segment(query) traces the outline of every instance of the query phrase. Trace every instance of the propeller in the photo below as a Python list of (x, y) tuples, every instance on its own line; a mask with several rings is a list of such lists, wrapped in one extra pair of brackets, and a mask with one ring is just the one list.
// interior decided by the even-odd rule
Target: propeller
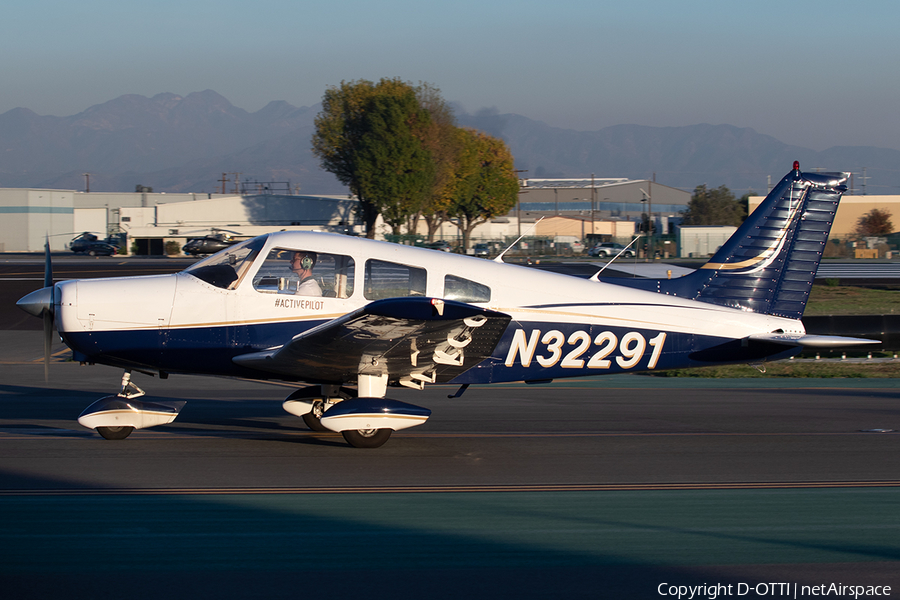
[(48, 309), (42, 312), (43, 326), (44, 372), (45, 383), (49, 381), (49, 367), (52, 344), (52, 339), (54, 324), (54, 316), (53, 312), (54, 302), (54, 291), (52, 273), (52, 261), (49, 243), (49, 235), (45, 239), (45, 261), (44, 288), (50, 288), (50, 300)]
[(17, 306), (32, 315), (41, 317), (43, 321), (44, 374), (45, 382), (49, 381), (49, 366), (54, 325), (54, 290), (52, 272), (52, 263), (48, 237), (45, 242), (45, 264), (44, 287), (25, 296), (17, 302)]

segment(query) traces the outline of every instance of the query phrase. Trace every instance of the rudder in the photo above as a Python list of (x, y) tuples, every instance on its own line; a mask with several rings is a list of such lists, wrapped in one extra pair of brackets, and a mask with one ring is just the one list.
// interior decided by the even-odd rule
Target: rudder
[(679, 281), (684, 287), (677, 293), (700, 301), (789, 318), (798, 319), (802, 316), (828, 237), (841, 196), (846, 189), (847, 173), (801, 173), (796, 162), (794, 170), (783, 178), (735, 233), (702, 268)]
[(787, 174), (712, 258), (698, 270), (684, 277), (669, 280), (615, 279), (614, 283), (743, 310), (796, 319), (801, 318), (822, 256), (848, 175), (844, 173), (801, 173), (796, 162), (793, 171)]

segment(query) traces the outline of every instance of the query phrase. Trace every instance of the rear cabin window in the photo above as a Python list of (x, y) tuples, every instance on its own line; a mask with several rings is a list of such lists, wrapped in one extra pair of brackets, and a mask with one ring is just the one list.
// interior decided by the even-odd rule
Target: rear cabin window
[(347, 298), (353, 294), (354, 286), (354, 260), (349, 256), (279, 248), (271, 250), (253, 279), (253, 285), (256, 290), (263, 293), (286, 294), (304, 296)]
[(491, 292), (489, 287), (473, 281), (460, 277), (452, 275), (446, 275), (444, 281), (444, 298), (450, 300), (469, 303), (490, 302)]
[(424, 296), (426, 292), (426, 284), (427, 274), (425, 269), (401, 264), (373, 259), (366, 261), (364, 295), (366, 299), (373, 300), (388, 298), (412, 296)]

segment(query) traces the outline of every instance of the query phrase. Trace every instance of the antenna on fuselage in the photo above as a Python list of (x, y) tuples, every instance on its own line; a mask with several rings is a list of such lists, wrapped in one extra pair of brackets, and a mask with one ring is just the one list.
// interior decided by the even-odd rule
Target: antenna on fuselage
[(621, 250), (619, 252), (614, 258), (610, 260), (596, 273), (589, 279), (596, 282), (599, 281), (599, 275), (623, 253), (642, 236), (639, 233), (630, 243)]
[(503, 263), (502, 257), (518, 243), (522, 239), (526, 236), (530, 234), (543, 219), (544, 217), (542, 216), (524, 233), (521, 235), (509, 246), (494, 259), (493, 260), (494, 262)]

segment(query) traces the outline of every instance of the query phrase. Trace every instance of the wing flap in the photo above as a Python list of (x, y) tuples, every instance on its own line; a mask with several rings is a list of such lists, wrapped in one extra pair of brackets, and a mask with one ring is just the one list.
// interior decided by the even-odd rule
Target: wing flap
[(388, 375), (389, 383), (421, 388), (426, 383), (445, 383), (491, 356), (510, 319), (509, 315), (458, 302), (421, 297), (406, 297), (375, 301), (358, 310), (323, 324), (298, 335), (282, 347), (235, 357), (234, 362), (245, 367), (311, 382), (353, 382), (361, 374), (377, 376)]

